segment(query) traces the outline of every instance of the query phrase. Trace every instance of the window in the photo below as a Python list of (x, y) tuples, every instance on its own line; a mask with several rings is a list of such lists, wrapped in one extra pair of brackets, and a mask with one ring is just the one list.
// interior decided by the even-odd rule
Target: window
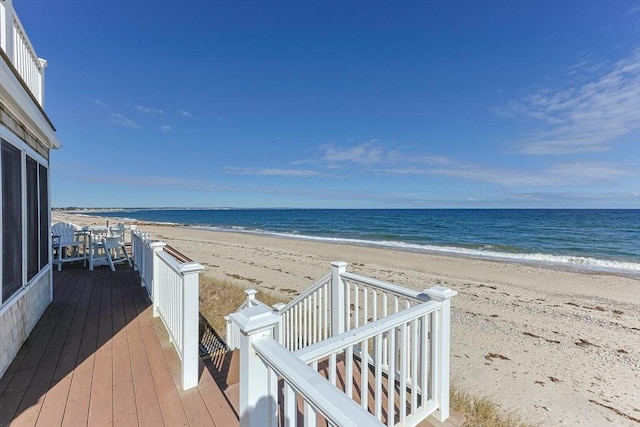
[(21, 151), (3, 140), (1, 151), (2, 179), (2, 303), (22, 287), (22, 203), (21, 190), (22, 186), (21, 165)]
[[(41, 164), (33, 157), (23, 155), (23, 151), (2, 139), (0, 156), (2, 200), (2, 232), (0, 242), (2, 250), (2, 275), (0, 304), (4, 303), (48, 265), (50, 248), (49, 231), (48, 171), (45, 165)], [(26, 271), (26, 283), (24, 274)]]
[(39, 190), (40, 212), (40, 232), (39, 236), (40, 248), (40, 269), (47, 265), (49, 261), (50, 247), (49, 234), (50, 236), (49, 227), (50, 220), (49, 211), (48, 180), (48, 171), (46, 166), (39, 164)]
[(26, 163), (27, 202), (27, 241), (27, 281), (34, 277), (39, 270), (39, 223), (38, 200), (39, 193), (38, 190), (38, 163), (33, 159), (27, 156)]
[(27, 156), (26, 166), (27, 188), (27, 281), (33, 278), (48, 262), (49, 247), (48, 230), (49, 217), (48, 212), (47, 169), (43, 165), (39, 165), (33, 158)]

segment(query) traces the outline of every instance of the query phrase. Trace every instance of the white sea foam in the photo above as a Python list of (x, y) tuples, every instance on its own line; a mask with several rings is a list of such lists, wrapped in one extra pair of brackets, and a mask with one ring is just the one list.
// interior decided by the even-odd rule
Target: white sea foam
[(417, 244), (398, 241), (374, 241), (359, 239), (332, 237), (325, 237), (275, 232), (237, 227), (232, 228), (203, 226), (198, 228), (220, 231), (267, 235), (304, 240), (378, 247), (415, 252), (421, 252), (497, 260), (502, 261), (553, 266), (595, 272), (612, 272), (635, 276), (640, 276), (640, 263), (599, 259), (588, 257), (534, 253), (511, 253), (492, 250), (492, 245), (484, 246), (489, 250), (459, 247)]

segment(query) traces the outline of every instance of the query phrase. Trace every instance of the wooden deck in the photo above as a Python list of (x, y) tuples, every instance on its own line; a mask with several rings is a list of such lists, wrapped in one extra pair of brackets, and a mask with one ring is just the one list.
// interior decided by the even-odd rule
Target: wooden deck
[(185, 392), (180, 387), (180, 362), (161, 322), (151, 316), (150, 302), (136, 272), (125, 265), (112, 272), (106, 267), (97, 268), (92, 272), (76, 264), (64, 266), (61, 272), (54, 271), (54, 299), (0, 382), (0, 426), (219, 426), (239, 426), (238, 416), (215, 382), (209, 368), (202, 364), (199, 386)]
[[(137, 273), (126, 265), (120, 265), (115, 273), (103, 266), (91, 272), (79, 265), (64, 265), (61, 272), (54, 271), (54, 299), (0, 381), (0, 427), (45, 426), (202, 426), (239, 427), (238, 412), (239, 400), (238, 393), (239, 369), (238, 352), (227, 353), (219, 348), (219, 342), (210, 329), (203, 332), (200, 345), (212, 352), (201, 359), (199, 386), (185, 392), (180, 387), (180, 361), (160, 320), (151, 317), (151, 303)], [(429, 423), (425, 421), (419, 426), (437, 426), (459, 427), (465, 418), (454, 411), (446, 423)], [(356, 402), (360, 399), (359, 385), (360, 371), (357, 365), (354, 370)], [(340, 388), (344, 387), (344, 367), (338, 372)]]

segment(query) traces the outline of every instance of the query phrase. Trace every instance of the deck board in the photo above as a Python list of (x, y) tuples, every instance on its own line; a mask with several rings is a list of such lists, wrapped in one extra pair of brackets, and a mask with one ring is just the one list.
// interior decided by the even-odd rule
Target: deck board
[(150, 302), (136, 272), (121, 264), (114, 273), (104, 266), (90, 272), (80, 264), (64, 265), (62, 272), (54, 271), (54, 299), (10, 366), (0, 380), (0, 427), (89, 425), (94, 426), (239, 426), (238, 419), (214, 381), (209, 370), (203, 366), (199, 387), (186, 391), (180, 388), (179, 359), (160, 321), (152, 318)]

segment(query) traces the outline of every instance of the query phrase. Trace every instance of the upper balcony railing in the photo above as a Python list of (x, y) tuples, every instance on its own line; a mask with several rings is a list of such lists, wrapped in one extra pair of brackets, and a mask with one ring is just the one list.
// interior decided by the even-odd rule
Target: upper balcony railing
[(12, 0), (0, 1), (0, 46), (8, 58), (26, 87), (31, 93), (41, 107), (44, 105), (44, 71), (47, 64), (45, 60), (38, 57), (27, 35), (25, 30), (12, 6)]

